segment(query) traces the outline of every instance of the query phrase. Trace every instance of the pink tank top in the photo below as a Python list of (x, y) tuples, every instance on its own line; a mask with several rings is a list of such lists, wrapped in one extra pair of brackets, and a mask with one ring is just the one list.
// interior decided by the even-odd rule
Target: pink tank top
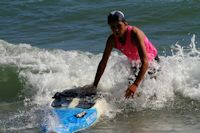
[[(132, 41), (132, 39), (131, 35), (133, 27), (132, 26), (128, 26), (127, 29), (127, 33), (125, 41), (125, 44), (121, 44), (119, 41), (118, 37), (115, 37), (115, 48), (119, 50), (128, 57), (129, 60), (132, 61), (140, 60), (140, 59), (137, 47), (136, 48), (135, 42)], [(156, 49), (148, 39), (145, 35), (145, 45), (149, 61), (152, 61), (157, 55), (157, 51)]]

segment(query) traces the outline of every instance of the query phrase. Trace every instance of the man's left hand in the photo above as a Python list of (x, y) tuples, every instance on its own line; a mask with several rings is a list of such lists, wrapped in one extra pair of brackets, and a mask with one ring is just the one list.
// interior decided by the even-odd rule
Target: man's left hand
[(128, 88), (125, 92), (125, 96), (124, 94), (125, 98), (128, 98), (126, 99), (130, 98), (131, 95), (133, 97), (135, 93), (138, 86), (134, 84), (132, 84), (132, 85), (128, 87)]

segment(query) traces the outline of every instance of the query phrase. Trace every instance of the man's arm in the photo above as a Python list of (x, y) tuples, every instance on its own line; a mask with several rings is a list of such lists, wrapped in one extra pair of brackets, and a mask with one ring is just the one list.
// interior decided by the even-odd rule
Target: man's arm
[(114, 37), (112, 34), (108, 39), (106, 43), (106, 46), (104, 51), (103, 56), (98, 66), (98, 67), (95, 78), (93, 85), (95, 87), (97, 87), (101, 77), (104, 71), (107, 64), (108, 59), (112, 50), (114, 46)]
[(148, 58), (146, 49), (144, 39), (145, 39), (145, 35), (144, 34), (141, 30), (136, 27), (135, 26), (132, 32), (132, 37), (133, 41), (137, 42), (135, 43), (137, 48), (138, 48), (138, 52), (140, 57), (141, 63), (141, 65), (138, 75), (135, 80), (133, 84), (126, 90), (125, 97), (128, 98), (130, 97), (132, 93), (134, 94), (137, 88), (144, 77), (145, 74), (148, 68)]
[(134, 31), (133, 31), (136, 35), (136, 41), (137, 41), (136, 45), (138, 49), (139, 57), (140, 55), (141, 65), (140, 70), (137, 77), (136, 78), (135, 82), (133, 83), (136, 84), (138, 86), (143, 78), (144, 78), (144, 76), (148, 68), (148, 57), (145, 45), (145, 40), (144, 42), (145, 37), (144, 33), (139, 29), (136, 27), (134, 27)]

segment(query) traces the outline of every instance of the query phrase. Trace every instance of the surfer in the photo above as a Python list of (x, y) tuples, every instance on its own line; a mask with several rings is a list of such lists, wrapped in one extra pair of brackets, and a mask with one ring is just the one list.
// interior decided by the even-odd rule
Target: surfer
[(154, 60), (159, 60), (157, 50), (148, 39), (144, 33), (138, 28), (137, 27), (128, 25), (124, 15), (121, 11), (113, 11), (109, 13), (107, 21), (112, 31), (112, 34), (108, 37), (102, 59), (101, 60), (98, 66), (97, 72), (94, 80), (93, 87), (97, 88), (100, 79), (104, 71), (109, 57), (113, 48), (115, 48), (122, 52), (131, 62), (134, 61), (140, 61), (141, 63), (138, 74), (137, 74), (136, 78), (130, 86), (129, 84), (129, 86), (125, 92), (125, 98), (128, 98), (136, 92), (136, 90), (143, 79), (149, 67), (149, 62), (151, 62)]

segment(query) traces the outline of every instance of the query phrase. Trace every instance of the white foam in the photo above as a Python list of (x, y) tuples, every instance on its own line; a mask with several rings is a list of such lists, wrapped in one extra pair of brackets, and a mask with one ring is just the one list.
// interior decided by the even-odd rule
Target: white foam
[[(147, 108), (156, 109), (164, 107), (168, 102), (173, 101), (177, 93), (185, 97), (196, 100), (200, 100), (200, 59), (199, 61), (200, 53), (196, 47), (195, 34), (191, 39), (190, 47), (183, 47), (177, 43), (172, 50), (173, 56), (161, 56), (161, 61), (158, 67), (161, 67), (161, 71), (156, 74), (157, 79), (152, 79), (147, 74), (144, 81), (140, 86), (137, 91), (140, 95), (140, 96), (127, 100), (124, 99), (124, 93), (128, 86), (128, 78), (131, 72), (130, 69), (130, 65), (126, 57), (116, 52), (112, 52), (111, 57), (110, 57), (105, 71), (99, 84), (99, 89), (106, 94), (97, 108), (102, 112), (108, 116), (116, 115), (112, 112), (117, 112), (122, 109), (143, 109)], [(45, 106), (50, 105), (53, 96), (55, 92), (73, 88), (75, 86), (82, 86), (93, 83), (99, 61), (101, 60), (102, 54), (94, 54), (86, 52), (76, 51), (50, 50), (41, 49), (33, 47), (27, 44), (20, 44), (16, 45), (0, 40), (0, 64), (18, 68), (20, 78), (25, 84), (23, 91), (27, 101), (25, 106), (35, 105), (40, 106)]]

